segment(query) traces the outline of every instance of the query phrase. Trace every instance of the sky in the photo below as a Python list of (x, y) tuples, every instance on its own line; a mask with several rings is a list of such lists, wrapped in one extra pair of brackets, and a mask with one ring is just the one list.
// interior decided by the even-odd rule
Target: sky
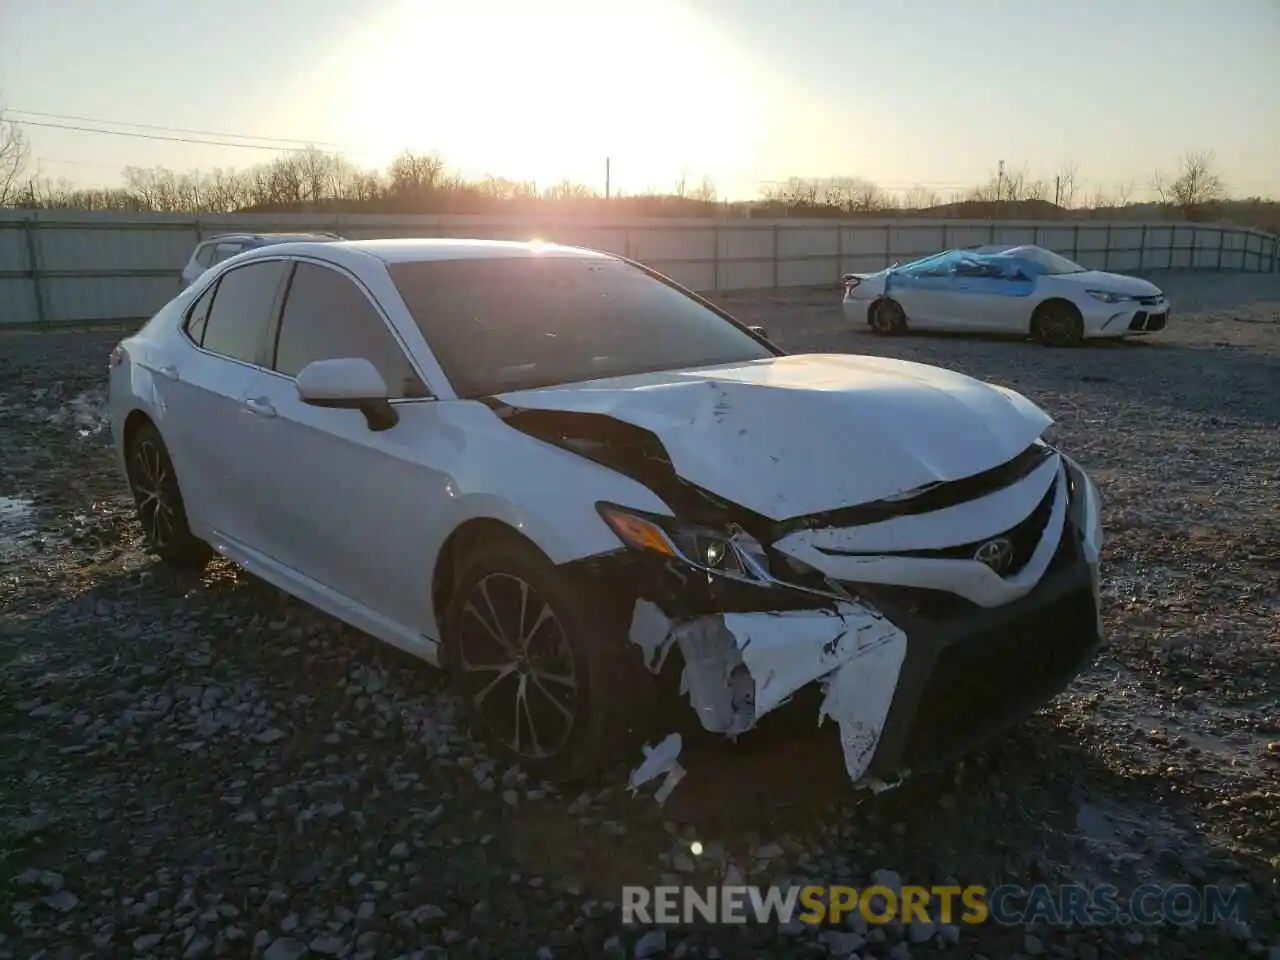
[[(1129, 188), (1133, 200), (1148, 199), (1153, 170), (1175, 173), (1181, 156), (1207, 149), (1232, 195), (1280, 197), (1280, 0), (442, 0), (219, 0), (209, 4), (159, 0), (0, 0), (0, 105), (32, 141), (32, 172), (82, 185), (117, 185), (124, 165), (204, 170), (248, 166), (307, 143), (341, 151), (358, 166), (382, 167), (400, 150), (437, 151), (455, 171), (551, 184), (566, 178), (603, 190), (607, 157), (614, 191), (671, 190), (678, 180), (712, 179), (721, 196), (746, 199), (789, 177), (858, 177), (897, 193), (918, 185), (945, 195), (992, 177), (998, 163), (1046, 180), (1070, 164), (1087, 190)], [(131, 137), (54, 128), (47, 124), (133, 132)]]

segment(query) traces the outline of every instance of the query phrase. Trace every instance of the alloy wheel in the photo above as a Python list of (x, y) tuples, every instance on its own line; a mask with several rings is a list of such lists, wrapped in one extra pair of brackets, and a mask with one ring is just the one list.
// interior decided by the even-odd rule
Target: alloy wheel
[(1039, 319), (1038, 330), (1042, 341), (1049, 346), (1063, 346), (1072, 342), (1076, 334), (1076, 321), (1074, 316), (1066, 310), (1060, 309), (1050, 309), (1044, 311)]
[(524, 580), (510, 573), (492, 573), (477, 581), (462, 608), (458, 644), (463, 689), (480, 721), (518, 756), (532, 761), (554, 755), (573, 735), (579, 696), (577, 668), (565, 631), (549, 602)]
[(902, 322), (902, 309), (894, 300), (884, 300), (876, 305), (872, 321), (873, 328), (878, 332), (884, 334), (891, 334), (897, 332)]
[(135, 444), (132, 453), (133, 468), (131, 475), (133, 491), (141, 522), (153, 546), (163, 548), (173, 540), (175, 528), (174, 482), (168, 467), (167, 458), (157, 445), (149, 439), (143, 438)]

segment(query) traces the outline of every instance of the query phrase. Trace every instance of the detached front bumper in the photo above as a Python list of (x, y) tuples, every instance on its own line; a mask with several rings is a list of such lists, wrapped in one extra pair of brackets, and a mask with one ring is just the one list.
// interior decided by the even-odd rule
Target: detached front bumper
[(737, 736), (802, 689), (818, 685), (824, 694), (817, 722), (829, 717), (839, 724), (846, 770), (853, 782), (876, 789), (946, 763), (1044, 706), (1090, 664), (1102, 640), (1098, 598), (1098, 560), (1101, 538), (1097, 491), (1076, 465), (1063, 458), (1062, 475), (1069, 491), (1066, 515), (1052, 533), (1051, 558), (1036, 584), (1013, 601), (985, 607), (946, 591), (884, 584), (847, 584), (852, 599), (828, 602), (781, 588), (738, 586), (699, 605), (685, 578), (675, 590), (671, 568), (652, 569), (634, 609), (630, 638), (644, 650), (650, 670), (659, 671), (671, 647), (679, 646), (684, 663), (682, 687), (705, 729)]

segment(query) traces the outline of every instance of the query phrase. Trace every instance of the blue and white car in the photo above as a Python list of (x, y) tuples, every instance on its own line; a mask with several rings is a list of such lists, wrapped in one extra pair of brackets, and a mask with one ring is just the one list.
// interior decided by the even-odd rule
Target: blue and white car
[(1005, 333), (1029, 336), (1049, 346), (1072, 346), (1085, 339), (1118, 338), (1152, 333), (1166, 328), (1171, 306), (1160, 288), (1141, 278), (1089, 269), (1039, 246), (986, 246), (968, 250), (951, 250), (872, 273), (845, 274), (843, 308), (845, 319), (881, 335), (899, 334), (909, 329), (983, 333)]

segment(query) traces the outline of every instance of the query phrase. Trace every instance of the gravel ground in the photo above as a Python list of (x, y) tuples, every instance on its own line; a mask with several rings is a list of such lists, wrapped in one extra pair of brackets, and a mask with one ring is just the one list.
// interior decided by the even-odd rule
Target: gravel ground
[[(1013, 341), (924, 337), (885, 340), (843, 327), (833, 293), (726, 295), (724, 305), (792, 350), (872, 352), (945, 365), (1022, 390), (1057, 418), (1056, 438), (1095, 475), (1105, 498), (1104, 604), (1108, 643), (1095, 666), (1047, 710), (966, 763), (869, 801), (849, 795), (835, 744), (786, 711), (736, 744), (699, 738), (681, 758), (690, 773), (664, 808), (625, 791), (626, 764), (567, 795), (495, 766), (455, 719), (457, 708), (436, 673), (217, 561), (200, 577), (172, 574), (143, 551), (100, 415), (109, 333), (0, 336), (0, 957), (595, 957), (603, 956), (774, 957), (1280, 957), (1280, 277), (1160, 277), (1178, 309), (1172, 329), (1149, 342), (1052, 351)], [(1207, 928), (852, 927), (838, 932), (772, 927), (624, 929), (617, 908), (622, 883), (713, 882), (740, 872), (749, 882), (920, 883), (1249, 883), (1251, 919)]]

